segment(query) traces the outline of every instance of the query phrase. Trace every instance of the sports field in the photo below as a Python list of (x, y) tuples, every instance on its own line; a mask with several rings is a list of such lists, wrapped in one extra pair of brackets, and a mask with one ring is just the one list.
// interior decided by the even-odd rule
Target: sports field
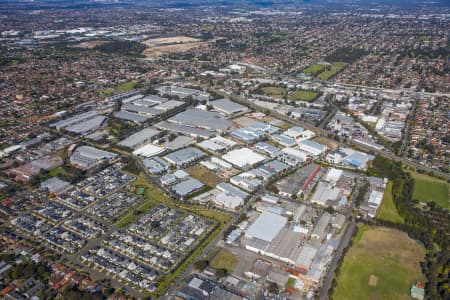
[(396, 207), (393, 200), (392, 189), (392, 183), (393, 182), (389, 181), (386, 187), (380, 207), (378, 209), (376, 216), (379, 219), (388, 221), (396, 223), (403, 223), (404, 221), (402, 217), (398, 214)]
[(320, 94), (321, 93), (313, 91), (297, 90), (289, 95), (288, 98), (289, 100), (300, 101), (305, 101), (310, 102), (315, 100)]
[(347, 65), (347, 63), (341, 62), (335, 62), (337, 63), (333, 63), (329, 70), (327, 70), (319, 74), (317, 77), (322, 80), (327, 80), (331, 78), (337, 74), (339, 72), (344, 69)]
[(411, 286), (416, 279), (424, 280), (423, 274), (421, 273), (420, 262), (424, 260), (425, 253), (425, 249), (419, 245), (417, 241), (409, 238), (406, 233), (396, 230), (383, 227), (373, 227), (362, 225), (353, 241), (353, 245), (348, 251), (345, 257), (337, 279), (337, 286), (333, 291), (332, 299), (337, 300), (360, 299), (373, 299), (394, 300), (411, 299), (409, 296)]
[(325, 65), (319, 64), (314, 64), (303, 70), (303, 73), (314, 76), (324, 71), (325, 71)]
[(410, 172), (414, 180), (414, 187), (413, 194), (412, 198), (418, 200), (422, 202), (429, 202), (434, 201), (438, 205), (446, 209), (450, 209), (450, 197), (449, 192), (450, 184), (442, 180), (422, 174), (415, 172)]

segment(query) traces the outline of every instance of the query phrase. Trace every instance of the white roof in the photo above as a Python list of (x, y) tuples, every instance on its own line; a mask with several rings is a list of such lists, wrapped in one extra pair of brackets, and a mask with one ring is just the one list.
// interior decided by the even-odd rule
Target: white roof
[(134, 151), (133, 152), (134, 155), (140, 155), (145, 157), (149, 157), (157, 155), (163, 152), (164, 150), (164, 148), (159, 147), (152, 144), (148, 144), (141, 147)]
[(250, 238), (257, 238), (265, 241), (270, 242), (277, 236), (280, 231), (285, 225), (287, 223), (287, 219), (285, 217), (269, 212), (263, 212), (256, 220), (248, 229), (245, 235)]
[(239, 149), (233, 150), (222, 156), (223, 159), (241, 168), (247, 166), (251, 166), (266, 159), (266, 157), (262, 155), (255, 152), (248, 148), (243, 148)]
[(302, 151), (288, 147), (284, 148), (283, 147), (282, 152), (283, 152), (287, 154), (295, 157), (304, 161), (305, 161), (307, 157), (307, 153), (306, 153), (303, 151)]
[(325, 180), (325, 181), (329, 182), (333, 185), (335, 185), (338, 180), (339, 180), (343, 173), (343, 170), (332, 168), (331, 168), (326, 175)]

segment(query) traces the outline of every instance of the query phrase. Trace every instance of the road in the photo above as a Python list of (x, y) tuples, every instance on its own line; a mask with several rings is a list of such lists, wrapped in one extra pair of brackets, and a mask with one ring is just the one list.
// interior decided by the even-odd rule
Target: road
[[(324, 300), (328, 299), (329, 291), (331, 287), (336, 269), (341, 259), (343, 258), (344, 250), (349, 244), (353, 236), (356, 226), (355, 221), (352, 219), (350, 222), (349, 220), (355, 207), (355, 200), (359, 193), (353, 192), (350, 200), (351, 206), (346, 210), (345, 216), (348, 222), (344, 232), (342, 235), (338, 248), (336, 250), (332, 260), (328, 267), (327, 274), (323, 280), (320, 290), (319, 295), (319, 300)], [(363, 183), (359, 180), (358, 180), (354, 189), (354, 191), (360, 191), (361, 186)]]

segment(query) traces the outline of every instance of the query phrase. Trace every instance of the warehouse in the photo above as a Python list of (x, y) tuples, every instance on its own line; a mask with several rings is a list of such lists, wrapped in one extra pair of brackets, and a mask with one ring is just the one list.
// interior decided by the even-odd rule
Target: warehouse
[(320, 181), (317, 185), (315, 192), (312, 196), (310, 200), (311, 202), (316, 203), (323, 206), (327, 206), (328, 202), (332, 202), (338, 200), (339, 197), (340, 199), (340, 189), (330, 187), (329, 184), (323, 181)]
[(110, 161), (114, 159), (118, 156), (117, 154), (98, 149), (88, 146), (81, 146), (76, 148), (76, 150), (72, 156), (70, 157), (70, 161), (73, 166), (83, 169), (89, 169), (105, 161)]
[(200, 150), (192, 147), (188, 147), (171, 153), (163, 157), (166, 160), (170, 163), (177, 166), (177, 167), (181, 167), (186, 166), (206, 156), (206, 154)]
[(272, 136), (271, 135), (272, 140), (281, 145), (285, 147), (291, 147), (296, 145), (297, 143), (295, 139), (288, 136), (282, 134), (282, 135), (277, 134)]
[(221, 112), (225, 114), (230, 115), (240, 112), (244, 112), (248, 110), (248, 108), (244, 106), (226, 99), (218, 99), (220, 100), (210, 101), (209, 103), (215, 110)]
[(237, 175), (230, 178), (230, 183), (231, 183), (245, 190), (250, 192), (254, 192), (256, 190), (261, 186), (262, 182), (262, 181), (256, 178), (253, 174), (246, 172)]
[(147, 117), (134, 113), (129, 112), (120, 110), (122, 111), (115, 112), (114, 115), (115, 118), (123, 120), (130, 121), (137, 123), (142, 123), (146, 121), (147, 119)]
[(256, 220), (247, 230), (244, 237), (251, 239), (258, 239), (269, 243), (277, 236), (281, 229), (285, 226), (287, 222), (287, 218), (279, 215), (268, 212), (263, 212)]
[(186, 103), (184, 102), (183, 102), (175, 100), (169, 100), (169, 101), (159, 104), (156, 106), (154, 108), (159, 111), (159, 114), (163, 112), (171, 110), (181, 106), (182, 105)]
[(263, 162), (266, 158), (266, 157), (262, 155), (255, 152), (248, 148), (243, 148), (239, 149), (233, 150), (222, 156), (223, 159), (238, 167), (243, 169), (247, 169), (253, 166), (258, 163)]
[(45, 181), (40, 184), (41, 189), (50, 192), (48, 193), (59, 194), (71, 188), (72, 186), (69, 182), (63, 181), (56, 177), (53, 177)]
[(270, 144), (264, 142), (260, 142), (255, 145), (255, 149), (258, 150), (263, 153), (266, 154), (270, 155), (271, 157), (275, 157), (280, 151), (280, 149)]
[(150, 157), (158, 155), (164, 152), (166, 150), (163, 148), (152, 144), (148, 144), (139, 148), (134, 151), (133, 152), (134, 155), (139, 156), (146, 157)]
[(190, 96), (195, 100), (202, 101), (208, 101), (210, 98), (210, 94), (199, 90), (171, 85), (173, 86), (162, 86), (156, 89), (161, 95), (169, 95), (176, 96), (182, 99), (186, 98)]
[(172, 190), (178, 195), (182, 197), (186, 196), (200, 189), (204, 186), (201, 182), (191, 177), (189, 177), (189, 178), (179, 183), (172, 186)]
[(198, 144), (199, 147), (208, 151), (216, 152), (218, 153), (231, 148), (235, 146), (236, 142), (233, 141), (222, 137), (221, 136), (217, 136), (213, 138), (212, 139), (203, 141), (199, 143)]
[(68, 131), (77, 134), (83, 134), (94, 131), (104, 124), (106, 117), (104, 116), (95, 116), (95, 117), (88, 119), (86, 119), (79, 123), (71, 125), (64, 129)]
[(157, 128), (164, 130), (170, 131), (176, 133), (180, 133), (188, 135), (195, 138), (199, 137), (202, 138), (208, 138), (212, 137), (216, 135), (216, 132), (204, 129), (201, 129), (193, 127), (162, 121), (154, 125)]
[(324, 153), (327, 149), (327, 147), (326, 146), (310, 140), (303, 140), (298, 143), (300, 150), (304, 151), (308, 153), (313, 156), (318, 156)]
[(119, 146), (127, 147), (133, 149), (135, 149), (140, 146), (145, 144), (146, 143), (151, 141), (152, 139), (160, 134), (160, 131), (157, 130), (152, 128), (145, 128), (140, 131), (136, 133), (133, 134), (127, 138), (123, 140), (118, 143)]
[(58, 130), (71, 125), (80, 123), (86, 120), (88, 120), (97, 116), (98, 116), (98, 112), (96, 111), (89, 111), (84, 113), (76, 115), (73, 116), (64, 120), (59, 121), (50, 125), (50, 127), (54, 127)]
[(191, 127), (205, 129), (213, 131), (221, 132), (225, 132), (232, 125), (231, 121), (224, 118), (218, 113), (199, 110), (197, 109), (188, 109), (171, 118), (167, 121), (177, 124)]

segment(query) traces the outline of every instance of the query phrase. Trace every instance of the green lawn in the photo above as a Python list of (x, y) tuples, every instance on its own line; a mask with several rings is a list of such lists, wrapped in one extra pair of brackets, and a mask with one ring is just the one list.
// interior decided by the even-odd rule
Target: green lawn
[(420, 262), (424, 260), (425, 253), (425, 249), (418, 244), (418, 242), (409, 238), (406, 233), (397, 230), (380, 227), (371, 227), (362, 225), (353, 241), (353, 245), (346, 254), (337, 279), (337, 285), (333, 292), (332, 299), (337, 300), (360, 299), (372, 299), (395, 300), (410, 299), (409, 294), (410, 288), (414, 281), (419, 279), (424, 280), (423, 274), (421, 273)]
[(215, 268), (216, 269), (225, 269), (227, 270), (227, 274), (231, 274), (235, 265), (237, 264), (238, 260), (238, 258), (233, 254), (229, 251), (225, 249), (221, 249), (215, 256), (210, 263), (211, 267)]
[(297, 90), (289, 95), (288, 98), (289, 100), (300, 101), (306, 101), (310, 102), (315, 100), (321, 94), (318, 92), (313, 91)]
[(429, 202), (434, 201), (438, 205), (446, 209), (450, 209), (450, 203), (449, 192), (450, 184), (442, 180), (422, 174), (415, 172), (410, 172), (414, 180), (414, 187), (413, 194), (412, 198), (418, 200), (422, 202)]
[(318, 78), (322, 80), (327, 80), (331, 78), (336, 75), (336, 74), (342, 70), (347, 67), (347, 63), (341, 62), (335, 62), (335, 64), (334, 62), (328, 71), (328, 69), (318, 75)]
[(114, 87), (109, 88), (102, 90), (102, 94), (106, 95), (110, 95), (114, 93), (124, 92), (129, 91), (135, 89), (138, 84), (138, 83), (134, 81), (130, 81), (130, 82), (123, 83), (118, 85)]
[(57, 167), (59, 168), (55, 168), (49, 171), (49, 175), (52, 177), (59, 176), (57, 175), (62, 174), (66, 173), (65, 169), (62, 167)]
[(376, 217), (379, 219), (388, 221), (396, 223), (403, 223), (404, 221), (403, 219), (398, 213), (393, 200), (392, 189), (392, 183), (393, 182), (389, 181), (386, 187), (380, 207), (378, 209)]
[(316, 76), (316, 75), (325, 71), (326, 66), (321, 64), (314, 64), (303, 70), (303, 73), (310, 75)]
[(137, 178), (133, 183), (133, 185), (136, 189), (136, 190), (144, 188), (144, 194), (145, 201), (134, 209), (131, 210), (119, 220), (116, 224), (119, 228), (125, 228), (135, 221), (135, 220), (154, 206), (158, 204), (170, 204), (170, 199), (157, 187), (148, 182), (143, 174), (140, 174)]

